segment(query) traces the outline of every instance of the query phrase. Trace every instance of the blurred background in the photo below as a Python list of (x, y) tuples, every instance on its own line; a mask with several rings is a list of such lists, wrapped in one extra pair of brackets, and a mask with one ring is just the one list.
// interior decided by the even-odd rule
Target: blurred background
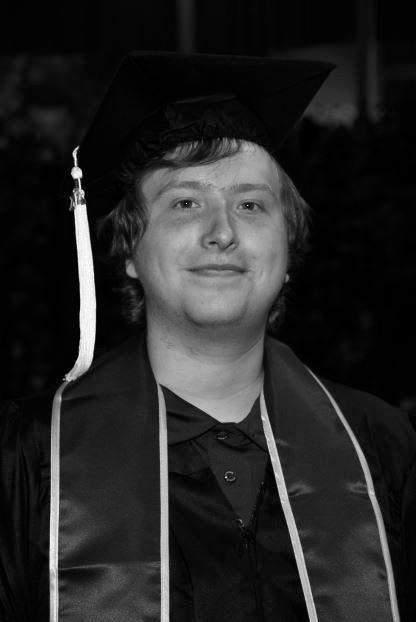
[[(416, 174), (415, 140), (416, 130), (416, 46), (411, 4), (366, 0), (290, 0), (119, 0), (109, 6), (99, 0), (45, 3), (16, 3), (3, 11), (0, 50), (0, 156), (1, 274), (2, 279), (0, 385), (1, 398), (27, 395), (58, 383), (76, 358), (78, 338), (78, 292), (72, 217), (68, 210), (69, 200), (61, 196), (62, 179), (70, 171), (72, 149), (78, 144), (98, 102), (124, 54), (131, 49), (240, 54), (329, 60), (338, 66), (283, 149), (281, 161), (314, 211), (312, 247), (304, 268), (291, 291), (286, 321), (279, 335), (319, 374), (377, 394), (414, 414), (416, 406), (415, 330), (416, 312)], [(97, 351), (105, 350), (128, 334), (118, 314), (118, 300), (104, 271), (99, 267), (100, 307)]]

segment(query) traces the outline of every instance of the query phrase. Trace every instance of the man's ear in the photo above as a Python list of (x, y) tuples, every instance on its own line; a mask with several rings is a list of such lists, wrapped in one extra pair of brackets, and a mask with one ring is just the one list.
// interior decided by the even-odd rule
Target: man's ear
[(125, 267), (126, 273), (129, 277), (136, 279), (138, 279), (138, 277), (136, 269), (134, 263), (131, 259), (127, 259), (125, 263)]

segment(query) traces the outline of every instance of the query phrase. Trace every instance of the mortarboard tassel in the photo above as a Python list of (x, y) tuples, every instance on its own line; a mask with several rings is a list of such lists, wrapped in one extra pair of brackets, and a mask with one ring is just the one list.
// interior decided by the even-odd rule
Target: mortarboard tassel
[(88, 370), (92, 362), (94, 351), (96, 328), (96, 300), (93, 261), (85, 195), (81, 185), (82, 171), (78, 165), (77, 156), (78, 146), (73, 152), (74, 166), (71, 171), (71, 175), (75, 182), (71, 197), (71, 209), (74, 213), (80, 296), (80, 309), (79, 313), (80, 331), (80, 336), (78, 356), (73, 368), (66, 374), (65, 381), (73, 381)]

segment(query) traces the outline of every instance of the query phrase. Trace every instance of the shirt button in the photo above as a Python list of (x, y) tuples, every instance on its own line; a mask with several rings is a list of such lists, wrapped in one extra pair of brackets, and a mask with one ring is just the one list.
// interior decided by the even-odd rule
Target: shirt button
[(221, 430), (216, 432), (216, 436), (217, 440), (221, 440), (219, 441), (225, 440), (229, 437), (229, 433), (228, 432), (224, 430)]
[(237, 474), (233, 471), (226, 471), (224, 474), (224, 478), (226, 482), (231, 483), (235, 482), (237, 479)]

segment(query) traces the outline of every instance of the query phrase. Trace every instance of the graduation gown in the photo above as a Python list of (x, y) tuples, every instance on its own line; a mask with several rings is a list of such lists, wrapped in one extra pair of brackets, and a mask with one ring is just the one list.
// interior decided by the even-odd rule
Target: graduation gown
[[(46, 622), (49, 618), (49, 575), (48, 566), (49, 544), (50, 457), (51, 395), (17, 402), (8, 407), (1, 419), (1, 446), (0, 619), (9, 622)], [(416, 485), (415, 459), (416, 449), (415, 436), (404, 415), (372, 396), (331, 383), (326, 382), (359, 441), (370, 468), (388, 539), (402, 620), (410, 622), (416, 618), (416, 610), (412, 590), (413, 578), (416, 574), (416, 538), (414, 532), (416, 513), (415, 491)], [(132, 366), (132, 360), (138, 357), (144, 358), (142, 338), (138, 343), (134, 339), (97, 362), (91, 376), (78, 386), (77, 400), (85, 400), (85, 386), (97, 394), (115, 386), (118, 397), (128, 394), (139, 368)], [(188, 622), (211, 617), (194, 617), (195, 606), (190, 613), (189, 605), (181, 612), (181, 599), (174, 598), (181, 588), (178, 572), (174, 569), (171, 584), (171, 600), (177, 611), (172, 611), (172, 618)], [(135, 517), (142, 530), (147, 525), (150, 542), (154, 507), (146, 505), (142, 516)], [(282, 561), (277, 555), (268, 559), (264, 572), (272, 577), (278, 576)], [(269, 490), (275, 510), (266, 509), (263, 519), (267, 522), (280, 503), (269, 481)], [(150, 597), (146, 613), (138, 619), (157, 620), (159, 615)], [(266, 365), (266, 389), (278, 381), (274, 376), (276, 371)], [(145, 479), (142, 490), (155, 484), (148, 476), (154, 465), (149, 462), (147, 472), (139, 475)], [(173, 539), (170, 543), (172, 569), (183, 552), (174, 550), (175, 545)], [(204, 531), (207, 541), (201, 544), (201, 552), (216, 544), (208, 530)], [(125, 448), (118, 445), (119, 437), (114, 433), (113, 451), (120, 457)], [(287, 529), (283, 534), (286, 549), (290, 550), (290, 537)], [(230, 578), (239, 571), (232, 566), (224, 569)], [(266, 607), (265, 620), (278, 619), (275, 611), (268, 616)], [(142, 589), (144, 600), (149, 586), (144, 578)], [(351, 601), (351, 617), (342, 619), (355, 619), (355, 603)], [(87, 399), (86, 412), (94, 408), (94, 403)], [(219, 594), (212, 593), (211, 598), (213, 603), (218, 601)], [(87, 574), (83, 589), (89, 588)], [(105, 411), (101, 411), (103, 423), (105, 427)], [(122, 422), (123, 400), (122, 396), (120, 416)], [(80, 441), (75, 432), (72, 441)], [(141, 366), (143, 374), (150, 371)], [(89, 451), (89, 458), (94, 459), (93, 452)], [(132, 524), (132, 538), (136, 534)], [(298, 585), (299, 581), (295, 575), (294, 583)], [(103, 479), (107, 475), (103, 467)], [(117, 493), (109, 489), (108, 494)], [(120, 512), (120, 506), (113, 511)], [(237, 612), (235, 620), (240, 619)]]

